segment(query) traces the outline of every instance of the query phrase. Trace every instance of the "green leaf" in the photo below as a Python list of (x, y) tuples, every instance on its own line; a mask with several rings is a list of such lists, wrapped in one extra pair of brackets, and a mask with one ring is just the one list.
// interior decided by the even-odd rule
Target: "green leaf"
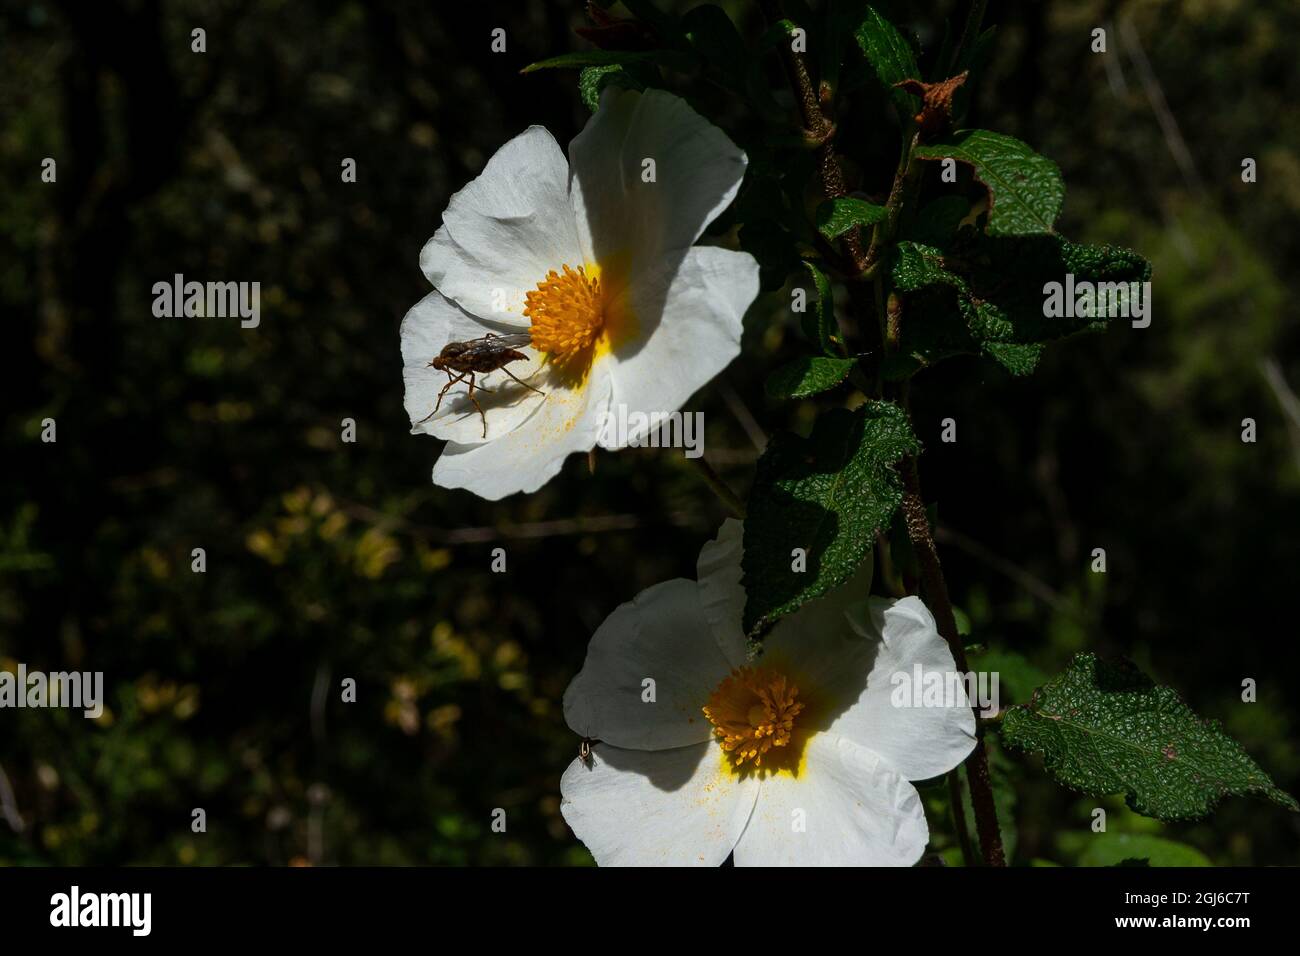
[(803, 331), (812, 343), (820, 348), (828, 356), (838, 357), (844, 354), (840, 332), (834, 313), (833, 291), (828, 277), (814, 264), (805, 260), (803, 264), (812, 277), (817, 296), (817, 300), (813, 308), (804, 312), (802, 322)]
[(628, 89), (641, 90), (645, 89), (645, 84), (638, 80), (620, 64), (610, 64), (602, 66), (592, 66), (584, 68), (580, 74), (578, 84), (580, 95), (585, 105), (594, 113), (598, 107), (600, 95), (607, 86), (614, 85)]
[(950, 140), (917, 147), (913, 154), (921, 159), (936, 160), (951, 158), (974, 167), (975, 178), (987, 187), (990, 205), (987, 226), (988, 235), (1011, 236), (1053, 232), (1064, 198), (1064, 183), (1056, 163), (1032, 151), (1026, 144), (1012, 137), (983, 130), (968, 130), (957, 133)]
[(896, 290), (905, 293), (918, 291), (936, 285), (946, 285), (963, 291), (967, 290), (967, 282), (954, 272), (950, 271), (942, 249), (909, 241), (904, 241), (897, 244), (891, 269), (891, 277)]
[(886, 217), (887, 211), (884, 207), (851, 197), (841, 197), (823, 202), (817, 209), (817, 222), (819, 231), (828, 239), (833, 240), (854, 227), (873, 225)]
[(873, 6), (867, 5), (863, 19), (855, 33), (858, 44), (878, 79), (902, 115), (908, 118), (917, 112), (919, 102), (915, 96), (897, 88), (896, 84), (908, 79), (920, 79), (921, 75), (918, 69), (912, 47), (900, 31)]
[(1069, 273), (1077, 282), (1130, 284), (1150, 279), (1150, 265), (1134, 252), (1116, 247), (1073, 244), (1055, 234), (994, 239), (965, 227), (946, 250), (907, 241), (896, 244), (891, 265), (892, 281), (905, 300), (902, 336), (898, 351), (881, 366), (887, 379), (903, 378), (946, 357), (959, 354), (984, 354), (1018, 375), (1033, 371), (1045, 343), (1080, 332), (1103, 330), (1110, 318), (1088, 314), (1056, 317), (1044, 315), (1046, 283), (1062, 283)]
[[(1084, 852), (1078, 858), (1077, 865), (1088, 867), (1102, 867), (1132, 865), (1147, 865), (1153, 867), (1206, 867), (1214, 865), (1201, 851), (1191, 846), (1148, 834), (1104, 833), (1100, 834), (1089, 834)], [(1133, 861), (1146, 861), (1137, 864)]]
[(1043, 754), (1046, 770), (1062, 785), (1092, 795), (1124, 793), (1129, 806), (1136, 812), (1165, 821), (1201, 818), (1227, 795), (1261, 795), (1295, 812), (1300, 808), (1294, 798), (1277, 788), (1237, 743), (1223, 733), (1217, 721), (1201, 720), (1171, 688), (1157, 686), (1128, 661), (1101, 662), (1091, 652), (1077, 655), (1064, 673), (1037, 690), (1030, 704), (1007, 709), (1001, 727), (1004, 742), (1020, 750)]
[(541, 69), (562, 68), (578, 68), (596, 66), (625, 65), (634, 63), (655, 62), (679, 69), (688, 69), (694, 60), (691, 55), (671, 50), (629, 51), (593, 49), (568, 53), (532, 63), (522, 69), (520, 73), (530, 73)]
[(835, 388), (847, 378), (855, 365), (856, 359), (818, 356), (804, 356), (779, 368), (769, 376), (765, 384), (766, 393), (771, 399), (805, 398)]
[[(877, 529), (886, 528), (902, 497), (901, 482), (893, 467), (904, 455), (920, 450), (903, 409), (889, 402), (869, 402), (855, 410), (834, 409), (819, 417), (809, 438), (783, 433), (774, 436), (758, 463), (745, 521), (743, 567), (747, 600), (744, 615), (745, 632), (754, 638), (780, 618), (848, 580), (870, 549)], [(791, 553), (794, 548), (805, 548), (808, 564), (803, 572), (792, 569)]]

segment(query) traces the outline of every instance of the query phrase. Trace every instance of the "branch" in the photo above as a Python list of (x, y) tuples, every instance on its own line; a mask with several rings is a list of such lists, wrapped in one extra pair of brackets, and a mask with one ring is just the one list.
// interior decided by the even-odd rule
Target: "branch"
[[(867, 299), (865, 281), (872, 282), (883, 345), (889, 345), (883, 303), (884, 277), (879, 265), (896, 234), (903, 213), (919, 182), (920, 169), (913, 152), (920, 133), (913, 122), (905, 128), (900, 159), (886, 205), (887, 217), (874, 228), (870, 250), (865, 250), (861, 233), (855, 226), (841, 238), (858, 276), (848, 284), (853, 307), (858, 310)], [(951, 648), (957, 666), (963, 673), (969, 670), (920, 492), (915, 458), (908, 456), (903, 463), (904, 492), (903, 509), (909, 534), (920, 564), (927, 601), (935, 614), (939, 629)], [(781, 45), (784, 67), (798, 105), (807, 140), (818, 143), (818, 162), (822, 191), (827, 199), (842, 198), (847, 192), (842, 171), (834, 151), (835, 125), (824, 111), (803, 55), (787, 44)], [(1006, 866), (983, 740), (979, 740), (966, 762), (978, 833), (986, 865)], [(978, 35), (986, 0), (976, 0), (970, 11), (961, 43)], [(772, 25), (782, 19), (780, 0), (762, 0), (765, 17)], [(899, 333), (902, 319), (900, 307), (890, 318), (895, 338)], [(956, 813), (964, 812), (958, 802)]]
[[(783, 64), (800, 112), (806, 138), (811, 142), (820, 143), (817, 148), (818, 168), (823, 194), (828, 199), (843, 197), (847, 192), (842, 170), (834, 151), (835, 124), (824, 111), (803, 54), (795, 51), (790, 43), (782, 43), (781, 48)], [(855, 226), (841, 237), (848, 255), (858, 273), (865, 272), (869, 266), (865, 246), (859, 228)], [(779, 0), (763, 0), (762, 6), (769, 25), (784, 19)]]
[[(940, 633), (947, 641), (959, 671), (965, 673), (970, 672), (964, 646), (958, 633), (951, 602), (935, 546), (920, 488), (916, 458), (908, 455), (902, 462), (901, 470), (904, 486), (902, 506), (910, 539), (919, 564), (926, 603), (934, 615)], [(981, 738), (966, 760), (968, 778), (981, 850), (986, 866), (1006, 866), (992, 790), (987, 754)]]

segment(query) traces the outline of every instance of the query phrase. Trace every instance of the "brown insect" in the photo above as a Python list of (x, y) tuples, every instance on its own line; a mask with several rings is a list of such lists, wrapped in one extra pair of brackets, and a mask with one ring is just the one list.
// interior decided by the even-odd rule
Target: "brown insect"
[(527, 360), (528, 356), (516, 349), (532, 341), (529, 333), (515, 333), (502, 335), (488, 333), (482, 337), (465, 341), (448, 343), (428, 365), (447, 374), (448, 382), (439, 393), (434, 410), (417, 424), (421, 424), (436, 414), (445, 395), (453, 385), (467, 380), (469, 399), (480, 414), (483, 424), (483, 437), (486, 438), (486, 417), (474, 394), (476, 388), (480, 391), (493, 392), (476, 383), (475, 376), (500, 369), (514, 381), (539, 394), (544, 393), (515, 376), (506, 366), (512, 361)]
[(580, 742), (579, 753), (579, 759), (590, 771), (593, 767), (592, 750), (592, 745), (601, 741), (584, 736)]

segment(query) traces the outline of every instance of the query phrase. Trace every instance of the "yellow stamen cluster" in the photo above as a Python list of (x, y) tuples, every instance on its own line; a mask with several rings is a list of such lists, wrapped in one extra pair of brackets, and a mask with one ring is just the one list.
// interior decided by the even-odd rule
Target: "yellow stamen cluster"
[(576, 270), (567, 265), (562, 265), (562, 275), (551, 269), (535, 290), (527, 293), (524, 314), (531, 322), (532, 346), (538, 350), (549, 354), (553, 360), (563, 365), (577, 357), (588, 353), (601, 331), (605, 321), (604, 306), (600, 283), (597, 277), (588, 277), (585, 267), (579, 266)]
[(797, 701), (798, 688), (791, 684), (784, 675), (768, 668), (742, 667), (723, 680), (714, 691), (703, 711), (714, 727), (714, 732), (737, 768), (747, 760), (752, 760), (755, 767), (761, 766), (772, 747), (786, 747), (791, 741), (796, 717), (804, 710), (804, 703)]

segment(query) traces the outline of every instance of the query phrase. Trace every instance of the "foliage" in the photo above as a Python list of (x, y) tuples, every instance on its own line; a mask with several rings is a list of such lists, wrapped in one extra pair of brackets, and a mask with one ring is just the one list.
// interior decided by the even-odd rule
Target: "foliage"
[[(206, 21), (222, 52), (189, 56), (187, 34), (203, 3), (48, 5), (31, 0), (1, 14), (15, 82), (0, 86), (0, 164), (9, 183), (28, 183), (43, 156), (59, 157), (59, 184), (0, 193), (0, 298), (19, 346), (4, 353), (6, 470), (0, 515), (0, 666), (87, 667), (110, 674), (106, 715), (93, 723), (59, 712), (6, 713), (0, 763), (26, 827), (0, 823), (0, 863), (555, 863), (584, 861), (559, 816), (555, 780), (574, 749), (557, 704), (595, 623), (641, 587), (684, 573), (725, 511), (702, 500), (684, 465), (647, 450), (597, 456), (528, 498), (493, 506), (426, 487), (432, 451), (407, 435), (393, 359), (397, 317), (427, 289), (412, 262), (448, 199), (505, 139), (538, 122), (566, 142), (609, 86), (671, 89), (734, 138), (750, 158), (740, 195), (705, 238), (758, 258), (764, 295), (747, 318), (744, 356), (694, 403), (709, 414), (708, 456), (731, 483), (749, 483), (744, 563), (752, 635), (875, 561), (877, 594), (922, 587), (898, 466), (921, 455), (931, 524), (977, 667), (1000, 671), (1011, 707), (990, 743), (993, 799), (1010, 859), (1088, 865), (1296, 862), (1297, 836), (1281, 824), (1300, 776), (1296, 703), (1269, 678), (1300, 665), (1275, 623), (1291, 619), (1289, 578), (1300, 556), (1281, 530), (1300, 523), (1300, 438), (1263, 366), (1300, 382), (1295, 315), (1300, 123), (1288, 74), (1300, 13), (1282, 2), (1219, 10), (1123, 4), (1119, 14), (1162, 42), (1147, 49), (1198, 169), (1173, 158), (1131, 51), (1093, 58), (1076, 27), (1117, 13), (1099, 2), (1010, 5), (995, 31), (964, 23), (964, 5), (787, 2), (775, 23), (744, 3), (600, 3), (626, 22), (588, 42), (569, 33), (571, 4), (545, 3), (543, 21), (518, 5), (433, 9), (394, 12), (348, 1), (319, 14), (281, 4)], [(176, 272), (262, 278), (267, 321), (257, 333), (150, 319), (143, 290)], [(1154, 325), (1140, 332), (1105, 316), (1045, 317), (1042, 286), (1070, 273), (1080, 281), (1155, 282)], [(934, 850), (962, 862), (954, 812), (975, 832), (968, 767), (957, 808), (943, 786), (925, 790)], [(810, 127), (786, 66), (796, 38), (826, 126)], [(1208, 722), (1129, 665), (1104, 664), (1087, 649), (1128, 654), (1222, 721)], [(1114, 800), (1110, 833), (1094, 835), (1079, 791), (1125, 795), (1139, 817)], [(969, 75), (925, 130), (923, 85)], [(1236, 175), (1242, 149), (1259, 154), (1261, 181), (1246, 187)], [(486, 571), (491, 547), (509, 544), (508, 583)], [(187, 825), (198, 804), (217, 822), (200, 838)], [(340, 447), (337, 421), (357, 420), (362, 441)], [(500, 25), (510, 38), (503, 56), (478, 43)], [(358, 183), (337, 183), (342, 155), (358, 157)], [(1260, 702), (1240, 702), (1239, 677), (1260, 678)], [(58, 446), (38, 442), (44, 417), (59, 419)], [(960, 442), (939, 442), (939, 421), (957, 416)], [(509, 833), (490, 833), (489, 812), (509, 807)], [(830, 195), (823, 174), (828, 151), (844, 180)], [(358, 679), (359, 703), (340, 703), (341, 678)], [(1239, 440), (1244, 415), (1260, 422), (1258, 444)], [(194, 546), (208, 549), (209, 571), (190, 574)], [(1089, 551), (1105, 546), (1108, 572), (1088, 570)], [(793, 548), (807, 549), (807, 571), (791, 571)], [(1267, 795), (1276, 807), (1223, 796)]]
[[(807, 439), (789, 433), (774, 436), (758, 463), (744, 530), (744, 584), (747, 596), (743, 627), (751, 636), (767, 628), (779, 618), (847, 580), (871, 548), (876, 531), (887, 528), (901, 497), (901, 487), (892, 464), (919, 449), (903, 411), (891, 403), (877, 402), (864, 404), (852, 412), (838, 408), (820, 416), (812, 434)], [(807, 557), (806, 568), (792, 560), (794, 549), (802, 549)]]
[(1093, 654), (1078, 654), (1065, 673), (1037, 690), (1029, 704), (1015, 706), (1006, 713), (1002, 726), (1003, 740), (1018, 749), (1042, 753), (1048, 770), (1062, 784), (1089, 794), (1125, 793), (1132, 809), (1165, 821), (1204, 817), (1224, 795), (1259, 794), (1291, 810), (1300, 810), (1294, 798), (1280, 790), (1215, 722), (1200, 719), (1171, 688), (1156, 686), (1129, 662), (1102, 663)]

